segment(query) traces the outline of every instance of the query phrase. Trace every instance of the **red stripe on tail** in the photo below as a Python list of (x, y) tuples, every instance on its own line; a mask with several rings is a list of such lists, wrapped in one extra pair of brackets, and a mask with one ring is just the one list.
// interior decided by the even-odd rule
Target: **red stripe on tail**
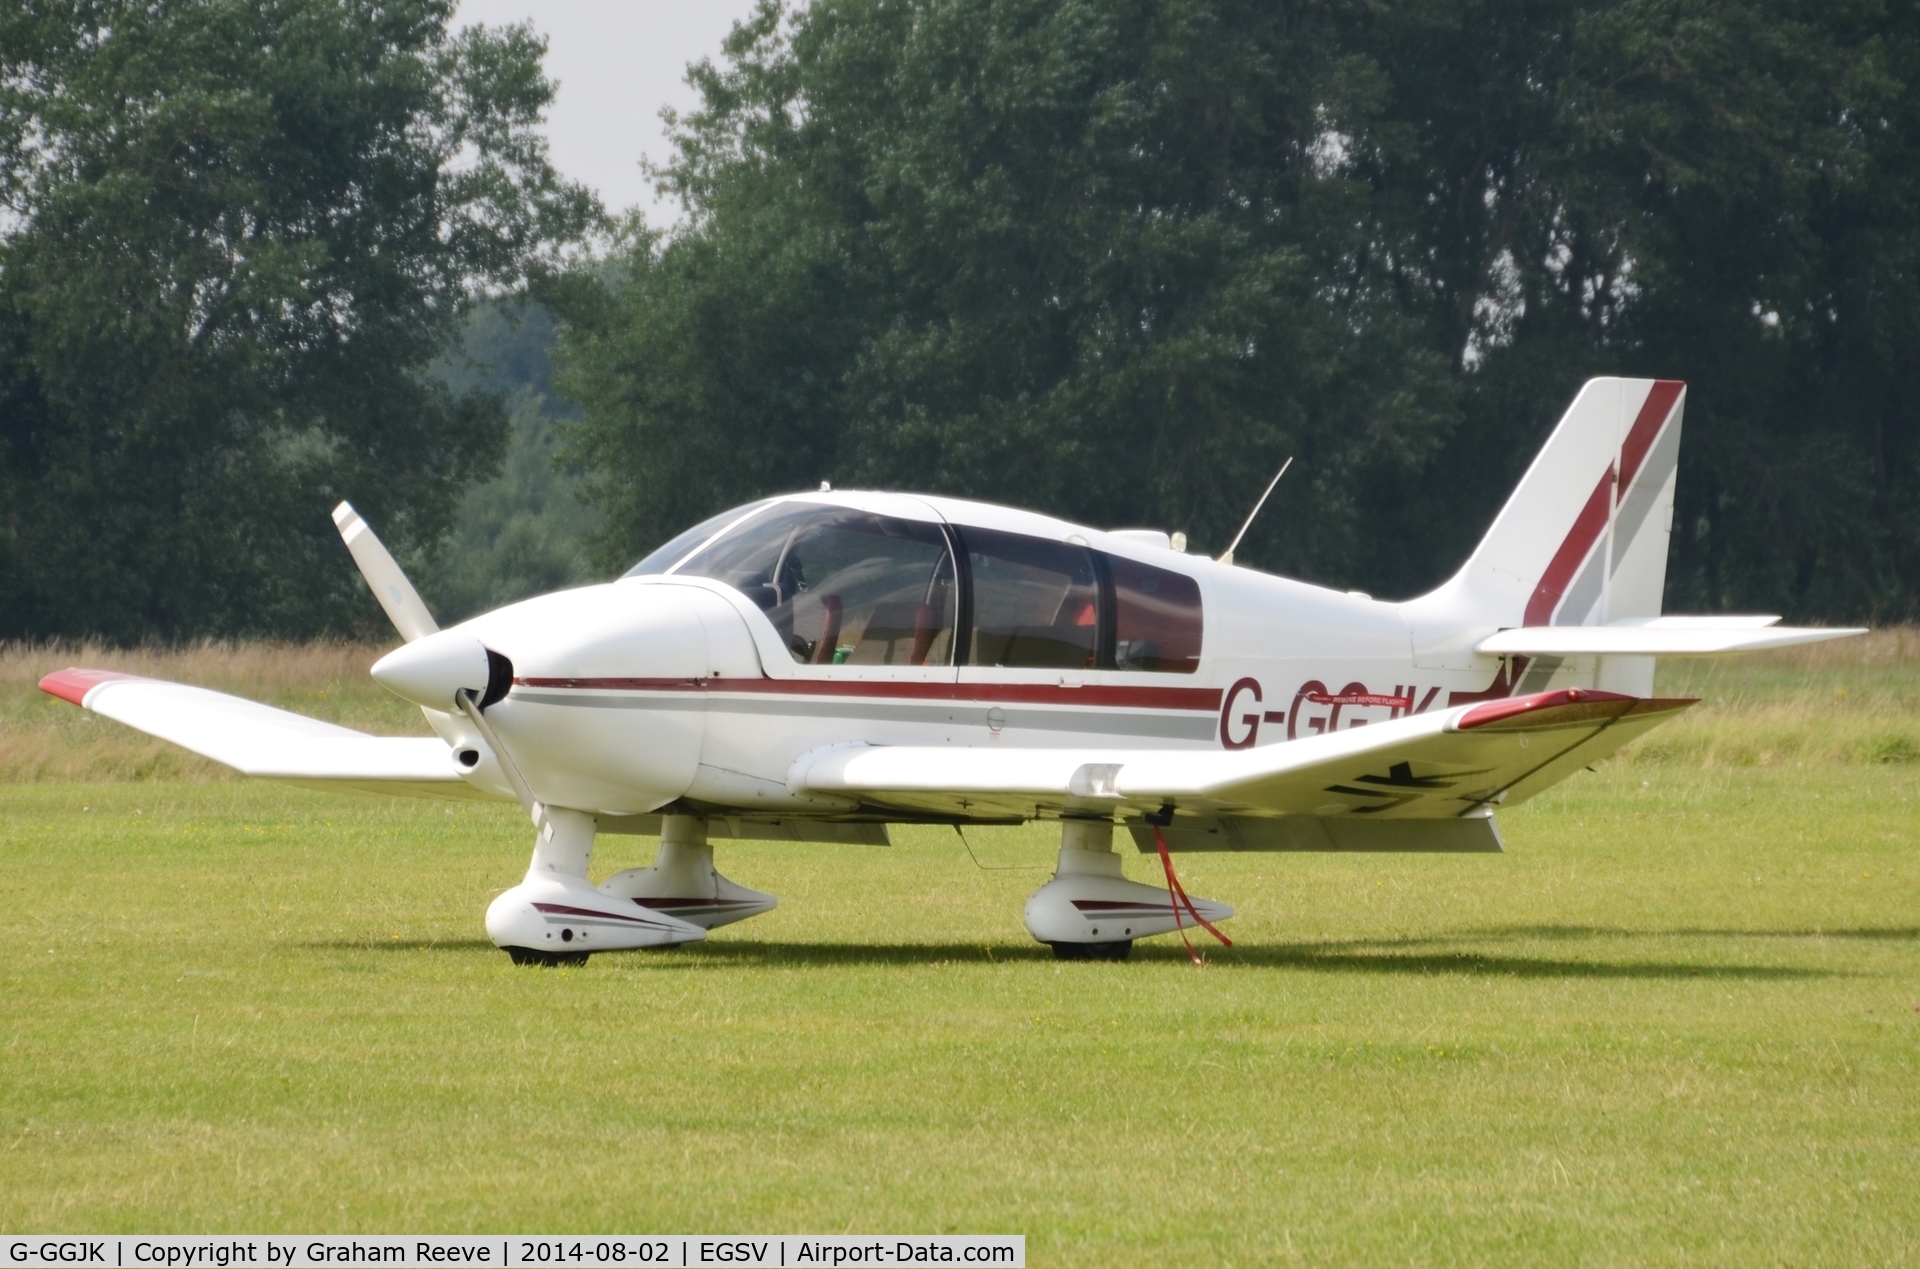
[(1635, 420), (1622, 447), (1621, 458), (1621, 485), (1623, 492), (1632, 485), (1647, 454), (1671, 413), (1674, 405), (1685, 386), (1682, 381), (1656, 380)]
[[(1605, 529), (1612, 509), (1612, 482), (1615, 468), (1610, 464), (1583, 507), (1569, 533), (1552, 558), (1528, 602), (1522, 623), (1528, 626), (1548, 626), (1566, 588)], [(1655, 380), (1620, 450), (1620, 486), (1623, 493), (1631, 484), (1685, 386), (1682, 381)]]
[(1570, 581), (1607, 525), (1610, 511), (1611, 485), (1614, 469), (1610, 463), (1579, 514), (1571, 530), (1550, 562), (1526, 607), (1523, 624), (1530, 627), (1548, 625)]

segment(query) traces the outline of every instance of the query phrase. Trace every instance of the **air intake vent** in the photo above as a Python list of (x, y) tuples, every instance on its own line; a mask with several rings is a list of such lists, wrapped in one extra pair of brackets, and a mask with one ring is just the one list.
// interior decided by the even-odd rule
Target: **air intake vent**
[(485, 692), (478, 706), (482, 711), (506, 697), (513, 684), (514, 670), (512, 662), (505, 656), (489, 648), (485, 650), (488, 662), (488, 680)]

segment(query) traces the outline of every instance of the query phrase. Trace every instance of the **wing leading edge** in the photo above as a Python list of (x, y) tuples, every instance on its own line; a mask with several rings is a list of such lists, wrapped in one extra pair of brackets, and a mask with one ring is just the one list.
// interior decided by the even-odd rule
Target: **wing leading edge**
[[(1598, 690), (1570, 689), (1450, 709), (1239, 752), (843, 746), (814, 751), (793, 764), (787, 784), (795, 792), (856, 798), (866, 805), (916, 814), (1027, 816), (1079, 811), (1142, 817), (1171, 805), (1186, 816), (1270, 817), (1309, 816), (1347, 823), (1451, 820), (1485, 815), (1493, 805), (1513, 805), (1603, 757), (1695, 701), (1637, 698)], [(1381, 836), (1379, 830), (1342, 831), (1352, 840)]]
[(491, 801), (493, 796), (461, 779), (448, 746), (438, 738), (378, 737), (207, 689), (102, 670), (66, 669), (45, 676), (38, 686), (50, 694), (226, 765), (244, 774), (329, 790)]

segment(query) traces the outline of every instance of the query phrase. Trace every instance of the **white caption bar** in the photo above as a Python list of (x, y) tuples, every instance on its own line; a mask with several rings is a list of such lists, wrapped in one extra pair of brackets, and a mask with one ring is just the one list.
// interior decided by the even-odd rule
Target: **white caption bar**
[(0, 1236), (0, 1269), (73, 1269), (78, 1265), (117, 1269), (307, 1269), (314, 1266), (497, 1269), (588, 1269), (651, 1269), (656, 1266), (729, 1266), (735, 1269), (805, 1269), (852, 1266), (969, 1265), (1025, 1268), (1025, 1236), (900, 1235), (756, 1236), (658, 1235), (369, 1236), (320, 1235), (134, 1236)]

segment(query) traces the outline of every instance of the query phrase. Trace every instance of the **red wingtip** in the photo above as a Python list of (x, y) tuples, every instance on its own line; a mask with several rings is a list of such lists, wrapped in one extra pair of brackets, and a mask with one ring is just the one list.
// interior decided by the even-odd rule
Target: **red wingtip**
[(1455, 725), (1458, 730), (1474, 729), (1544, 710), (1575, 706), (1602, 707), (1593, 711), (1596, 715), (1617, 714), (1624, 711), (1617, 703), (1624, 703), (1628, 709), (1640, 698), (1598, 689), (1572, 688), (1538, 693), (1480, 704), (1467, 711)]
[(94, 688), (105, 682), (135, 679), (139, 676), (110, 671), (75, 668), (68, 668), (48, 674), (39, 681), (40, 690), (76, 705), (83, 705), (87, 694)]

